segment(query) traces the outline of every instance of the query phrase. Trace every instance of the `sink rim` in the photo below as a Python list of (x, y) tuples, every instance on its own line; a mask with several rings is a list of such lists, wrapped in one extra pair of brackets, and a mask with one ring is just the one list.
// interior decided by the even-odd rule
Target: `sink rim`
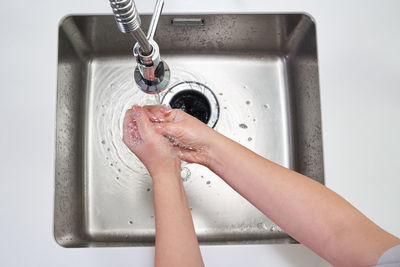
[[(124, 245), (135, 246), (152, 245), (152, 242), (148, 243), (140, 243), (134, 244), (131, 242), (113, 243), (107, 242), (103, 244), (100, 242), (93, 245), (90, 241), (90, 235), (88, 236), (83, 229), (76, 229), (73, 232), (77, 235), (72, 235), (69, 237), (58, 235), (59, 233), (56, 224), (57, 219), (54, 215), (54, 237), (56, 241), (60, 246), (69, 247), (70, 244), (72, 247), (76, 247), (83, 246), (81, 247), (92, 246), (115, 246)], [(229, 242), (222, 241), (219, 243), (218, 241), (214, 242), (206, 242), (202, 241), (201, 244), (240, 244), (257, 243), (255, 244), (264, 243), (271, 243), (271, 240), (258, 240), (243, 240), (241, 241), (235, 241)], [(55, 202), (57, 197), (57, 190), (60, 186), (60, 182), (58, 176), (59, 169), (57, 169), (58, 164), (57, 162), (59, 154), (58, 153), (58, 143), (57, 132), (59, 128), (57, 123), (56, 132), (56, 140), (55, 181)], [(225, 13), (223, 14), (213, 14), (209, 16), (234, 15), (269, 15), (276, 16), (280, 14), (275, 13), (259, 13), (255, 14), (241, 13)], [(83, 65), (87, 64), (91, 59), (85, 55), (83, 52), (80, 56), (84, 63)], [(59, 83), (57, 86), (57, 121), (59, 118), (59, 100), (58, 96), (59, 90)], [(314, 23), (315, 28), (315, 22), (312, 16), (306, 13), (292, 13), (292, 15), (304, 14), (310, 18)], [(67, 19), (72, 17), (67, 16), (63, 18), (60, 22), (60, 29), (62, 25)], [(198, 14), (186, 14), (182, 16), (186, 16), (195, 15), (202, 16), (207, 16), (207, 14)], [(284, 243), (291, 243), (296, 242), (289, 237)], [(87, 72), (85, 66), (81, 68), (83, 72)], [(272, 243), (279, 242), (284, 239), (282, 239), (272, 241)], [(322, 146), (322, 133), (319, 137)], [(59, 79), (60, 72), (59, 71), (57, 81), (60, 82)], [(80, 127), (79, 124), (83, 122), (79, 122), (75, 127)], [(171, 16), (171, 14), (167, 14), (162, 16)], [(181, 16), (183, 14), (175, 15), (172, 16)], [(323, 160), (322, 162), (322, 173), (323, 171)], [(71, 239), (69, 244), (68, 238), (72, 238)], [(54, 206), (56, 212), (56, 202)], [(320, 114), (320, 106), (319, 108), (319, 116)], [(79, 243), (76, 239), (80, 239)], [(288, 15), (288, 12), (283, 14)], [(318, 69), (318, 62), (317, 64), (317, 71)], [(318, 86), (318, 93), (319, 91), (319, 84)], [(85, 238), (89, 240), (84, 241)], [(322, 147), (321, 148), (321, 154), (322, 152)], [(60, 54), (60, 48), (59, 51)], [(323, 182), (323, 176), (322, 179)]]

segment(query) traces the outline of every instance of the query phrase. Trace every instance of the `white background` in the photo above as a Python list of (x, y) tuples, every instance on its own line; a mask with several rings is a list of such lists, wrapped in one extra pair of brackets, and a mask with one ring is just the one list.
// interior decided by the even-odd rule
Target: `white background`
[[(317, 27), (326, 181), (327, 186), (339, 193), (379, 225), (395, 235), (400, 236), (400, 216), (399, 212), (400, 196), (400, 52), (400, 0), (373, 1), (279, 0), (275, 1), (237, 0), (166, 0), (164, 13), (279, 12), (308, 12), (316, 19)], [(107, 0), (21, 1), (3, 1), (0, 6), (0, 79), (1, 83), (0, 106), (0, 266), (152, 266), (154, 248), (119, 248), (63, 249), (56, 244), (52, 236), (53, 217), (55, 109), (58, 23), (64, 15), (74, 13), (111, 13)], [(326, 262), (302, 245), (259, 245), (255, 246), (212, 246), (201, 247), (206, 266), (326, 266)], [(137, 7), (141, 13), (152, 13), (154, 1), (137, 0)]]

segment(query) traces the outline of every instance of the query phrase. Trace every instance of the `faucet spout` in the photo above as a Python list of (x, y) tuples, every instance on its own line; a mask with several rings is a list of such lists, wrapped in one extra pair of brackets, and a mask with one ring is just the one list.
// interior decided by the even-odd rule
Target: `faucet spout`
[(161, 60), (158, 46), (154, 39), (158, 23), (164, 4), (164, 0), (157, 0), (147, 36), (144, 33), (140, 27), (141, 25), (141, 21), (137, 10), (133, 0), (109, 0), (118, 26), (121, 32), (125, 33), (129, 33), (135, 38), (137, 42), (134, 47), (133, 52), (137, 62), (137, 64), (134, 75), (135, 80), (139, 88), (146, 93), (153, 94), (161, 92), (168, 86), (170, 78), (170, 71), (168, 66), (165, 61)]

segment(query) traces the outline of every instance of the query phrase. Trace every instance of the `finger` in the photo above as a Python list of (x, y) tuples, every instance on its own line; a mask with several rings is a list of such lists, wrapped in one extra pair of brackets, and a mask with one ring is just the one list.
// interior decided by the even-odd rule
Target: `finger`
[(132, 116), (134, 121), (136, 122), (139, 133), (142, 139), (144, 140), (150, 137), (154, 132), (153, 128), (146, 113), (142, 107), (136, 105), (132, 107)]
[(124, 120), (123, 123), (123, 140), (126, 145), (130, 148), (133, 149), (135, 145), (141, 142), (141, 138), (138, 129), (136, 122), (133, 120), (132, 111), (133, 110), (127, 110), (125, 114)]
[(148, 110), (143, 107), (143, 110), (148, 118), (149, 121), (152, 122), (156, 122), (158, 119), (155, 115)]
[(143, 106), (143, 110), (147, 113), (149, 118), (152, 122), (156, 122), (159, 119), (157, 115), (158, 112), (161, 106), (159, 105), (146, 105), (148, 106)]
[(181, 126), (179, 123), (171, 122), (167, 122), (165, 123), (161, 123), (157, 124), (157, 127), (155, 127), (156, 131), (160, 134), (167, 137), (172, 137), (177, 138), (180, 136), (181, 130)]
[(172, 109), (168, 107), (165, 105), (156, 105), (154, 106), (145, 106), (144, 108), (153, 114), (156, 118), (157, 122), (175, 122), (182, 121), (185, 117), (186, 116), (190, 116), (183, 111), (179, 109)]
[(182, 121), (184, 120), (186, 116), (191, 116), (189, 115), (183, 111), (179, 109), (170, 109), (165, 115), (165, 121), (168, 122), (177, 122)]
[(166, 121), (166, 116), (167, 118), (170, 112), (172, 110), (165, 105), (147, 105), (149, 106), (144, 106), (143, 109), (145, 109), (147, 113), (152, 115), (150, 117), (152, 122), (162, 122)]
[(143, 110), (144, 109), (154, 114), (155, 114), (160, 111), (161, 108), (162, 110), (162, 106), (163, 107), (167, 108), (166, 107), (165, 105), (145, 105), (147, 106), (143, 106)]

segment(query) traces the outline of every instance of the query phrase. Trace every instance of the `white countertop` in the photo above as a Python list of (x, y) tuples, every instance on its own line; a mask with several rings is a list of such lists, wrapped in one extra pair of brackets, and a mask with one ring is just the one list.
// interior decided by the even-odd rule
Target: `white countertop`
[[(370, 1), (273, 0), (269, 1), (221, 0), (166, 0), (164, 13), (283, 12), (308, 12), (316, 19), (317, 29), (326, 181), (326, 185), (340, 194), (387, 231), (400, 237), (400, 143), (398, 139), (400, 135), (400, 28), (400, 0)], [(1, 168), (0, 201), (0, 266), (152, 266), (154, 248), (122, 248), (66, 249), (57, 245), (53, 238), (53, 188), (57, 47), (58, 22), (64, 15), (74, 13), (111, 13), (107, 0), (22, 1), (3, 2), (0, 12), (0, 73), (1, 81), (0, 114), (0, 164)], [(326, 262), (302, 245), (248, 245), (244, 246), (202, 246), (203, 257), (207, 266), (325, 266)], [(152, 13), (154, 1), (136, 0), (138, 9), (142, 13)]]

